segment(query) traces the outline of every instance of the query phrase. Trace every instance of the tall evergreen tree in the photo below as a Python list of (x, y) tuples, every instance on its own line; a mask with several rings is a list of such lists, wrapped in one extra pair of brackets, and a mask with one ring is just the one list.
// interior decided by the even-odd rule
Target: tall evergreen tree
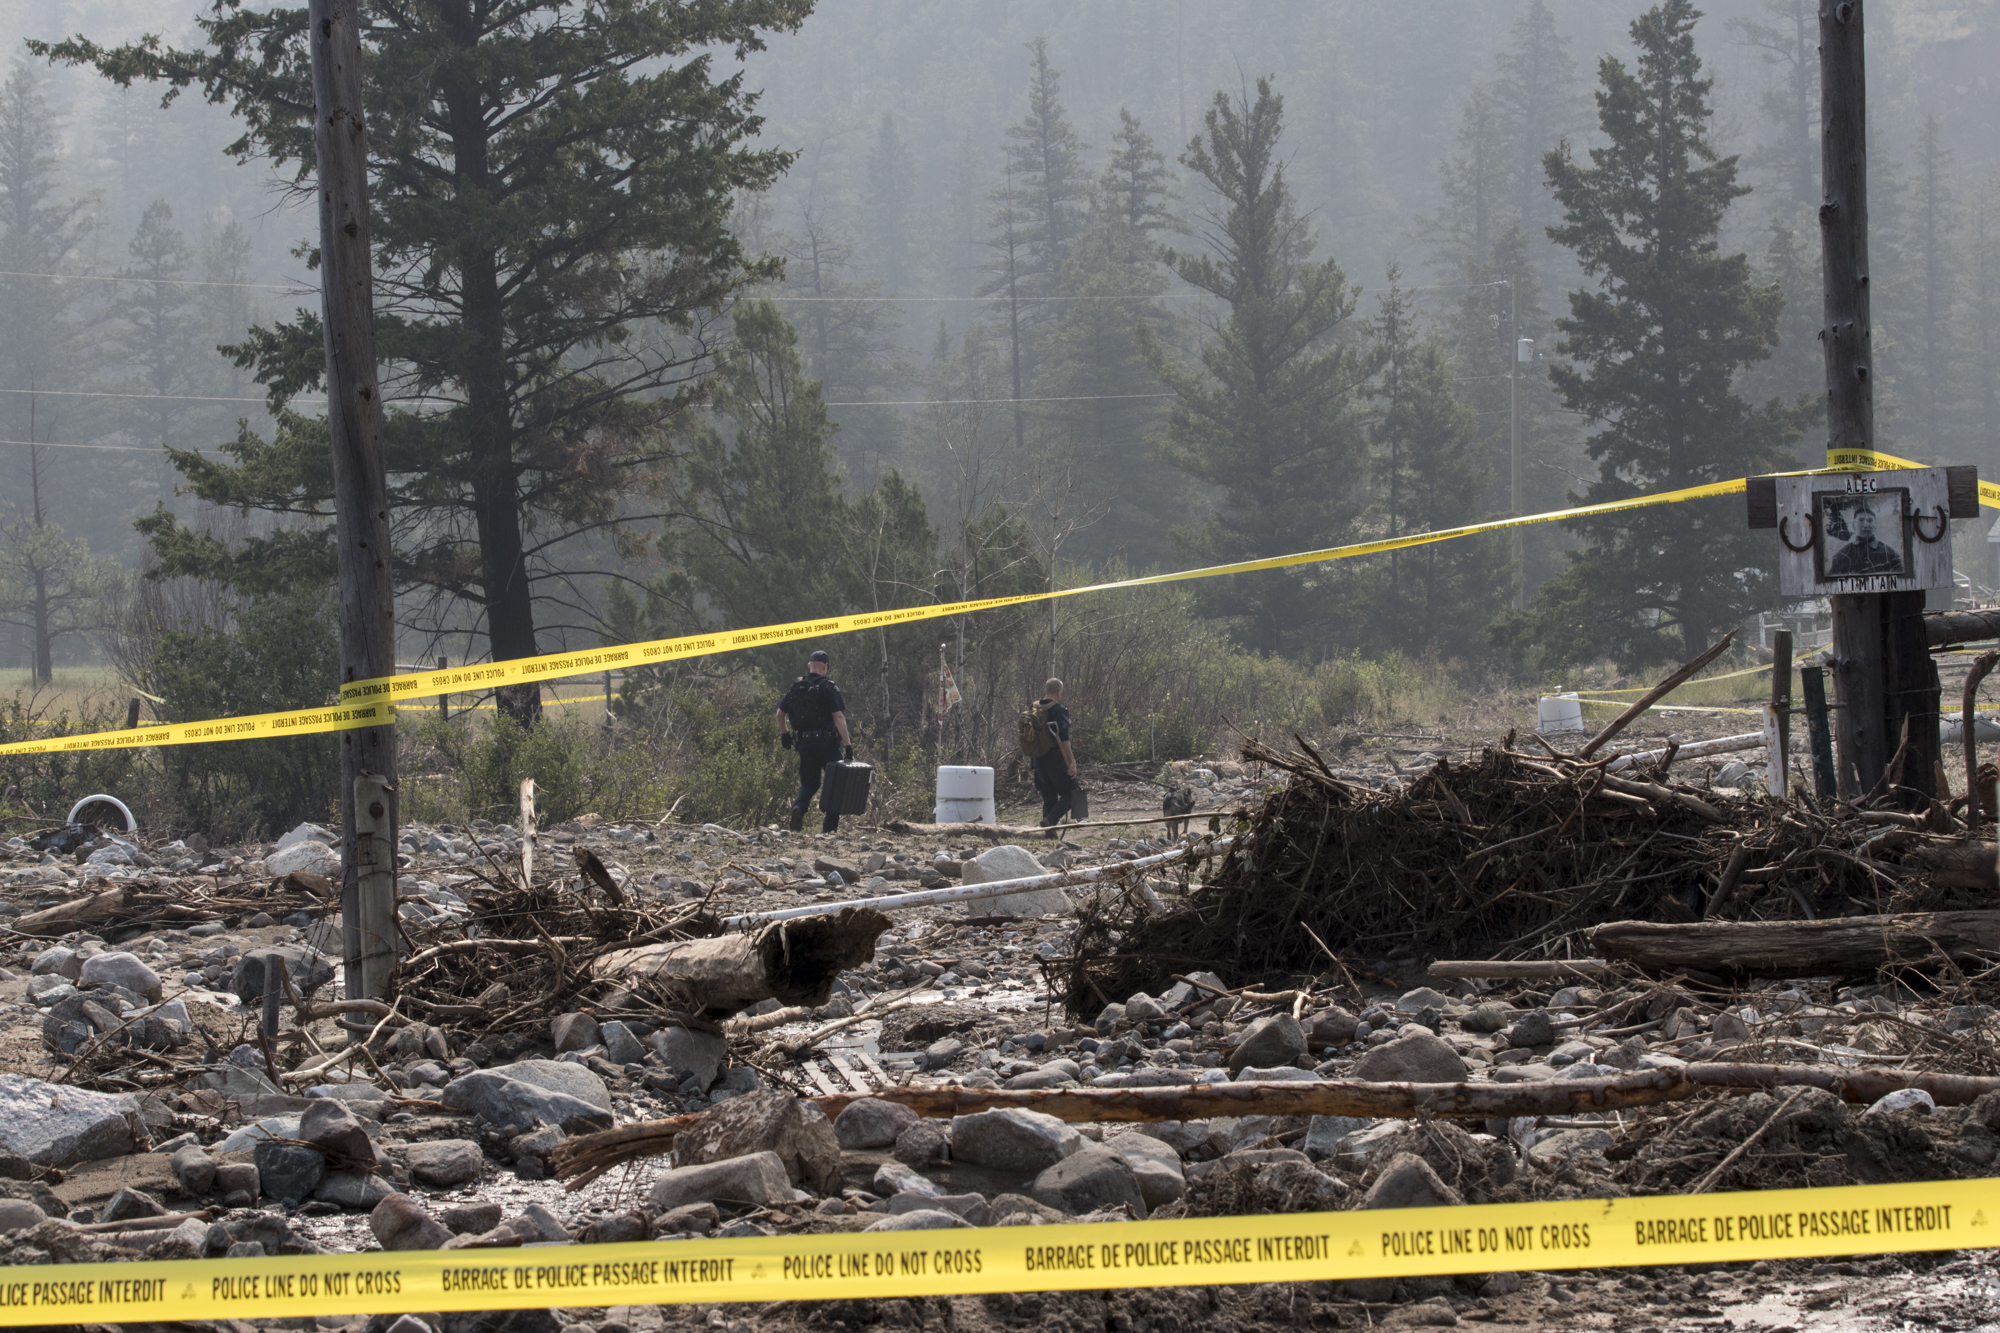
[[(1267, 78), (1259, 78), (1253, 97), (1218, 94), (1180, 161), (1210, 186), (1212, 197), (1193, 225), (1208, 254), (1168, 253), (1168, 264), (1183, 281), (1223, 303), (1228, 313), (1205, 340), (1199, 373), (1182, 367), (1161, 341), (1141, 328), (1141, 343), (1154, 373), (1176, 395), (1167, 426), (1156, 439), (1160, 457), (1223, 496), (1211, 520), (1174, 530), (1182, 553), (1208, 564), (1268, 556), (1339, 543), (1368, 502), (1357, 398), (1380, 361), (1341, 336), (1358, 296), (1335, 261), (1312, 259), (1313, 237), (1291, 198), (1279, 152), (1284, 103)], [(1312, 571), (1272, 571), (1202, 587), (1210, 613), (1230, 617), (1245, 642), (1269, 651), (1306, 650), (1323, 636)]]
[[(880, 300), (883, 285), (879, 279), (856, 280), (851, 245), (826, 218), (810, 208), (801, 218), (798, 236), (775, 238), (788, 259), (782, 295), (802, 298), (793, 308), (806, 372), (820, 380), (824, 399), (835, 404), (862, 404), (888, 400), (899, 373), (896, 338), (900, 323), (896, 305)], [(898, 415), (883, 407), (852, 406), (833, 409), (834, 419), (841, 423), (841, 451), (851, 480), (865, 488), (874, 485), (884, 470), (893, 465), (900, 432)]]
[(1747, 166), (1768, 171), (1779, 189), (1772, 191), (1786, 226), (1802, 227), (1819, 201), (1819, 107), (1818, 0), (1762, 0), (1762, 17), (1736, 16), (1726, 22), (1745, 44), (1759, 50), (1770, 73), (1770, 82), (1758, 102), (1772, 136), (1746, 159)]
[(1965, 258), (1964, 288), (1968, 381), (1973, 387), (1966, 410), (1975, 446), (1971, 457), (1983, 476), (2000, 476), (2000, 173), (1988, 173), (1978, 183), (1972, 205), (1966, 209), (1963, 242)]
[(913, 156), (892, 111), (884, 111), (867, 163), (869, 252), (876, 273), (892, 292), (911, 287), (912, 232), (916, 169)]
[(1509, 47), (1499, 55), (1490, 96), (1505, 142), (1512, 218), (1526, 235), (1537, 236), (1552, 213), (1542, 168), (1543, 155), (1588, 119), (1589, 103), (1578, 80), (1575, 62), (1545, 0), (1530, 0), (1514, 26)]
[[(1592, 286), (1570, 294), (1570, 314), (1558, 324), (1567, 361), (1549, 372), (1568, 407), (1601, 425), (1587, 445), (1600, 473), (1580, 499), (1598, 503), (1796, 465), (1787, 450), (1804, 428), (1804, 408), (1775, 402), (1754, 408), (1733, 392), (1736, 376), (1771, 352), (1782, 298), (1776, 287), (1755, 285), (1746, 256), (1720, 256), (1717, 236), (1730, 203), (1744, 194), (1734, 158), (1719, 158), (1707, 137), (1712, 80), (1703, 77), (1693, 38), (1698, 14), (1689, 0), (1667, 0), (1631, 23), (1637, 66), (1607, 55), (1600, 61), (1599, 124), (1606, 143), (1580, 164), (1566, 145), (1546, 156), (1546, 168), (1565, 220), (1549, 234), (1574, 252)], [(1587, 542), (1563, 575), (1541, 590), (1530, 618), (1535, 642), (1555, 657), (1605, 652), (1635, 661), (1693, 654), (1770, 596), (1769, 580), (1744, 573), (1768, 567), (1769, 551), (1742, 524), (1740, 505), (1712, 500), (1649, 508), (1573, 522)]]
[[(736, 194), (765, 188), (788, 165), (789, 154), (749, 146), (761, 126), (742, 69), (718, 75), (717, 54), (740, 65), (772, 31), (795, 31), (810, 10), (809, 0), (720, 0), (695, 7), (655, 0), (598, 6), (555, 0), (407, 7), (367, 0), (362, 11), (379, 349), (397, 392), (451, 405), (446, 410), (392, 413), (387, 432), (397, 526), (423, 549), (399, 553), (402, 582), (466, 604), (463, 623), (481, 625), (494, 660), (538, 653), (537, 588), (562, 589), (573, 574), (565, 541), (633, 520), (623, 500), (668, 458), (672, 423), (698, 395), (710, 363), (705, 318), (746, 284), (774, 277), (773, 266), (749, 259), (727, 226)], [(249, 8), (220, 0), (198, 21), (204, 43), (179, 50), (150, 37), (114, 50), (80, 38), (30, 49), (55, 61), (91, 65), (121, 86), (146, 79), (230, 105), (247, 129), (230, 151), (313, 176), (313, 123), (305, 7)], [(323, 423), (292, 413), (269, 444), (247, 434), (235, 444), (236, 467), (177, 454), (198, 495), (213, 502), (290, 514), (329, 515), (332, 490)], [(170, 569), (252, 582), (330, 576), (332, 524), (282, 533), (230, 554), (175, 526), (164, 510), (149, 528)], [(307, 313), (252, 337), (245, 350), (276, 406), (320, 384), (324, 372), (318, 319)], [(502, 705), (524, 723), (540, 716), (538, 688), (503, 689)]]
[[(203, 346), (197, 289), (184, 281), (194, 258), (193, 248), (173, 222), (173, 211), (165, 200), (155, 200), (145, 211), (127, 246), (129, 260), (110, 309), (116, 323), (111, 352), (133, 378), (134, 386), (148, 397), (142, 401), (143, 439), (162, 448), (186, 444), (176, 426), (194, 404), (200, 373), (215, 355), (211, 346)], [(171, 467), (164, 455), (159, 461), (162, 489), (170, 489)]]
[(1955, 302), (1961, 285), (1961, 272), (1955, 252), (1959, 229), (1950, 150), (1944, 143), (1938, 118), (1934, 113), (1927, 116), (1916, 146), (1916, 162), (1908, 215), (1907, 278), (1915, 299), (1905, 304), (1914, 320), (1900, 340), (1906, 346), (1905, 373), (1915, 381), (1903, 395), (1908, 406), (1906, 429), (1913, 445), (1928, 458), (1958, 457), (1960, 447), (1957, 427)]

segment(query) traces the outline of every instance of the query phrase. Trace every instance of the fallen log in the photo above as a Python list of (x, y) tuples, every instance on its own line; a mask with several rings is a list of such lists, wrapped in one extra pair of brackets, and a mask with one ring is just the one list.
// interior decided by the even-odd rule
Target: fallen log
[(889, 831), (902, 835), (951, 837), (970, 836), (994, 841), (1035, 838), (1050, 840), (1084, 829), (1140, 826), (1171, 822), (1194, 822), (1213, 817), (1232, 819), (1248, 813), (1244, 811), (1218, 809), (1194, 812), (1188, 815), (1139, 817), (1116, 820), (1081, 821), (1050, 826), (1015, 826), (974, 822), (956, 822), (929, 824), (894, 819), (886, 826)]
[(1609, 963), (1599, 960), (1440, 960), (1432, 963), (1427, 970), (1427, 975), (1439, 978), (1543, 979), (1566, 978), (1595, 979), (1609, 974), (1613, 969)]
[(1861, 916), (1808, 921), (1657, 923), (1633, 921), (1610, 922), (1587, 932), (1596, 953), (1606, 959), (1627, 961), (1650, 970), (1674, 971), (1694, 968), (1715, 972), (1779, 977), (1869, 973), (1890, 963), (1916, 963), (1941, 954), (1950, 958), (2000, 950), (2000, 911), (1970, 910), (1929, 913)]
[(652, 944), (604, 953), (590, 963), (591, 974), (601, 979), (650, 980), (681, 992), (690, 1011), (720, 1019), (771, 997), (787, 1005), (814, 1007), (827, 1004), (836, 975), (872, 959), (877, 938), (892, 925), (890, 917), (869, 907), (846, 906), (838, 912), (770, 923), (752, 932), (692, 940)]
[(1926, 612), (1923, 617), (1927, 645), (1932, 648), (1945, 647), (1993, 639), (2000, 636), (2000, 611), (1992, 610), (1972, 611)]
[(1996, 856), (2000, 856), (2000, 845), (1986, 841), (1956, 841), (1945, 843), (1920, 844), (1903, 849), (1903, 865), (1927, 870), (1933, 883), (1946, 886), (2000, 891), (2000, 873), (1996, 873)]
[[(1843, 1069), (1814, 1066), (1695, 1064), (1604, 1078), (1515, 1083), (1235, 1082), (1148, 1088), (1007, 1090), (960, 1087), (902, 1088), (810, 1099), (830, 1118), (865, 1096), (901, 1104), (928, 1118), (946, 1118), (1006, 1107), (1037, 1111), (1071, 1123), (1153, 1122), (1247, 1115), (1481, 1119), (1569, 1115), (1628, 1108), (1690, 1098), (1702, 1092), (1747, 1093), (1781, 1087), (1820, 1087), (1851, 1103), (1871, 1103), (1891, 1091), (1921, 1087), (1941, 1106), (1967, 1105), (1986, 1093), (2000, 1091), (2000, 1078), (1885, 1069)], [(624, 1163), (668, 1153), (677, 1134), (699, 1117), (687, 1114), (568, 1139), (550, 1152), (549, 1166), (573, 1191)]]

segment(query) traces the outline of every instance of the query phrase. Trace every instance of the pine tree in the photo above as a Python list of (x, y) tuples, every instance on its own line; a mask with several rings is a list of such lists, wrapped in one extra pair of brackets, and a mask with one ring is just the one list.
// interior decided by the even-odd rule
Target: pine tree
[(1926, 458), (1958, 457), (1955, 392), (1957, 349), (1954, 302), (1961, 280), (1955, 249), (1958, 231), (1957, 202), (1950, 184), (1952, 173), (1951, 151), (1943, 144), (1939, 120), (1934, 113), (1927, 116), (1916, 147), (1915, 188), (1911, 195), (1907, 246), (1914, 324), (1902, 340), (1910, 350), (1904, 361), (1906, 372), (1915, 382), (1907, 393), (1913, 446)]
[[(1313, 238), (1292, 202), (1279, 152), (1284, 104), (1267, 79), (1258, 80), (1254, 99), (1218, 94), (1180, 162), (1210, 185), (1215, 199), (1196, 217), (1195, 228), (1210, 254), (1167, 254), (1168, 264), (1183, 281), (1224, 303), (1229, 312), (1201, 349), (1201, 373), (1182, 368), (1160, 340), (1141, 329), (1141, 343), (1154, 374), (1176, 395), (1167, 426), (1156, 439), (1159, 456), (1223, 496), (1211, 520), (1174, 530), (1176, 546), (1204, 563), (1221, 563), (1337, 544), (1349, 533), (1368, 500), (1358, 476), (1366, 462), (1356, 400), (1378, 361), (1338, 335), (1355, 310), (1357, 295), (1334, 260), (1312, 261)], [(1314, 605), (1319, 595), (1311, 571), (1274, 571), (1203, 587), (1209, 612), (1233, 619), (1243, 640), (1268, 651), (1305, 650), (1323, 636)]]
[[(803, 298), (793, 306), (805, 371), (820, 380), (824, 399), (833, 404), (861, 404), (889, 400), (900, 372), (896, 340), (900, 319), (895, 305), (879, 300), (883, 285), (878, 279), (855, 280), (852, 249), (843, 236), (818, 213), (809, 209), (802, 215), (799, 236), (773, 238), (788, 259), (782, 295)], [(841, 451), (851, 480), (864, 487), (872, 486), (896, 456), (900, 432), (898, 415), (887, 408), (855, 406), (831, 409), (841, 429)]]
[(1803, 227), (1819, 202), (1819, 105), (1818, 0), (1762, 0), (1763, 19), (1741, 16), (1729, 18), (1726, 27), (1740, 34), (1742, 42), (1759, 50), (1772, 78), (1759, 103), (1773, 136), (1746, 159), (1747, 166), (1769, 170), (1779, 187), (1773, 194), (1780, 207), (1783, 226)]
[[(183, 281), (194, 259), (194, 251), (173, 221), (173, 211), (165, 200), (157, 200), (146, 208), (128, 246), (129, 262), (121, 274), (132, 281), (121, 283), (110, 307), (116, 328), (111, 353), (134, 377), (135, 387), (147, 396), (140, 408), (146, 423), (143, 438), (164, 448), (185, 445), (176, 428), (193, 404), (200, 373), (215, 353), (202, 345), (197, 289)], [(160, 459), (162, 490), (171, 490), (171, 468), (164, 456)]]
[(1979, 181), (1972, 206), (1966, 209), (1963, 242), (1965, 258), (1964, 289), (1968, 379), (1975, 387), (1966, 408), (1973, 439), (1981, 443), (1972, 457), (1983, 477), (2000, 475), (2000, 173), (1989, 173)]
[(1574, 60), (1545, 0), (1530, 0), (1514, 27), (1509, 48), (1499, 56), (1490, 96), (1505, 142), (1512, 219), (1526, 235), (1538, 236), (1550, 213), (1542, 162), (1544, 154), (1580, 125), (1587, 123), (1589, 105), (1577, 77)]
[[(1707, 137), (1712, 80), (1703, 77), (1693, 41), (1697, 14), (1689, 0), (1667, 0), (1632, 22), (1636, 69), (1609, 55), (1600, 61), (1599, 122), (1606, 144), (1581, 165), (1566, 145), (1546, 156), (1546, 168), (1565, 220), (1549, 234), (1572, 251), (1593, 286), (1572, 292), (1560, 349), (1570, 359), (1549, 372), (1568, 407), (1603, 425), (1587, 443), (1600, 474), (1581, 499), (1593, 503), (1794, 466), (1787, 449), (1803, 430), (1804, 413), (1776, 402), (1754, 409), (1733, 391), (1739, 373), (1770, 355), (1782, 298), (1777, 288), (1754, 284), (1746, 256), (1720, 256), (1716, 239), (1730, 203), (1744, 194), (1734, 158), (1719, 158)], [(1692, 654), (1769, 597), (1768, 581), (1743, 572), (1768, 567), (1768, 549), (1743, 527), (1740, 505), (1711, 500), (1648, 508), (1573, 523), (1588, 543), (1564, 574), (1543, 590), (1530, 617), (1543, 650), (1568, 659), (1605, 650), (1632, 661)]]
[(877, 275), (892, 293), (911, 286), (912, 215), (916, 180), (915, 161), (892, 112), (884, 111), (867, 165), (869, 207), (869, 255)]
[[(367, 6), (364, 58), (379, 352), (410, 395), (456, 404), (451, 411), (393, 411), (386, 432), (398, 530), (423, 533), (423, 549), (399, 553), (398, 576), (481, 622), (494, 660), (537, 654), (539, 589), (567, 598), (585, 543), (632, 521), (624, 496), (655, 481), (672, 456), (672, 432), (712, 364), (705, 317), (744, 287), (776, 277), (776, 265), (751, 258), (728, 229), (735, 198), (767, 187), (792, 160), (786, 151), (752, 146), (762, 126), (743, 70), (718, 71), (717, 56), (736, 64), (805, 20), (810, 0), (720, 0), (692, 7), (655, 0), (582, 8), (563, 0), (526, 0), (514, 6)], [(247, 127), (230, 152), (312, 177), (313, 127), (305, 7), (250, 8), (215, 0), (190, 50), (149, 38), (112, 50), (83, 38), (29, 49), (56, 62), (90, 65), (121, 86), (149, 80), (228, 104)], [(276, 439), (238, 438), (235, 467), (177, 453), (194, 493), (212, 502), (290, 515), (330, 513), (331, 489), (323, 421), (285, 413)], [(284, 531), (221, 554), (160, 511), (146, 527), (169, 568), (250, 583), (330, 577), (332, 524)], [(276, 406), (323, 380), (322, 334), (316, 316), (308, 314), (250, 336), (242, 349)], [(524, 724), (540, 716), (538, 688), (507, 687), (501, 704)]]

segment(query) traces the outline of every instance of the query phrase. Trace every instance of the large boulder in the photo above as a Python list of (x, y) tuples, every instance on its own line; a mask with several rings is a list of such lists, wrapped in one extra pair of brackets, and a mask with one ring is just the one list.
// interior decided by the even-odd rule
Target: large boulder
[(345, 1102), (323, 1097), (312, 1101), (301, 1115), (299, 1138), (349, 1169), (371, 1167), (378, 1161), (373, 1144), (360, 1120)]
[(832, 1122), (835, 1135), (840, 1148), (861, 1150), (887, 1148), (894, 1144), (899, 1134), (919, 1118), (916, 1112), (907, 1106), (872, 1097), (858, 1099), (848, 1104)]
[(607, 1111), (613, 1109), (608, 1086), (600, 1076), (582, 1064), (555, 1060), (531, 1059), (500, 1067), (497, 1071), (507, 1077), (556, 1093), (567, 1095)]
[(1111, 1147), (1089, 1142), (1074, 1153), (1037, 1174), (1028, 1195), (1046, 1205), (1071, 1214), (1083, 1214), (1121, 1206), (1129, 1208), (1133, 1217), (1144, 1219), (1148, 1211), (1137, 1176), (1128, 1161)]
[(1392, 1209), (1455, 1206), (1462, 1206), (1465, 1200), (1456, 1190), (1444, 1183), (1429, 1164), (1416, 1154), (1404, 1152), (1396, 1154), (1383, 1166), (1358, 1207), (1364, 1209)]
[(326, 1159), (316, 1149), (263, 1139), (254, 1146), (253, 1154), (262, 1193), (290, 1207), (304, 1201), (317, 1189), (325, 1174)]
[[(1046, 875), (1050, 873), (1030, 852), (1018, 846), (1002, 845), (990, 849), (964, 864), (962, 878), (965, 885), (985, 884)], [(1071, 903), (1060, 888), (1041, 888), (972, 902), (966, 905), (976, 914), (1035, 916), (1068, 911)]]
[(265, 976), (271, 957), (284, 958), (289, 980), (303, 994), (308, 994), (332, 979), (334, 971), (322, 955), (287, 946), (268, 946), (247, 951), (238, 959), (230, 978), (230, 990), (245, 1004), (260, 1004), (265, 988)]
[(841, 1147), (832, 1124), (818, 1107), (783, 1091), (766, 1090), (735, 1097), (701, 1114), (676, 1140), (671, 1161), (677, 1166), (701, 1165), (761, 1152), (773, 1152), (783, 1164), (790, 1180), (824, 1194), (837, 1192), (841, 1176)]
[(715, 1082), (727, 1060), (728, 1050), (727, 1040), (718, 1034), (696, 1031), (675, 1025), (668, 1025), (654, 1032), (649, 1040), (664, 1063), (683, 1079), (692, 1078), (703, 1092)]
[(340, 856), (330, 848), (314, 840), (306, 839), (274, 852), (265, 858), (264, 865), (267, 874), (278, 877), (300, 872), (322, 875), (330, 879), (338, 879), (341, 874)]
[(412, 1178), (419, 1183), (436, 1188), (446, 1188), (477, 1180), (485, 1162), (479, 1146), (469, 1140), (453, 1139), (412, 1143), (405, 1150), (405, 1160)]
[(565, 1093), (557, 1092), (489, 1070), (477, 1070), (455, 1079), (442, 1090), (438, 1099), (450, 1109), (465, 1111), (493, 1125), (531, 1128), (537, 1123), (556, 1125), (569, 1133), (584, 1133), (613, 1128), (614, 1119), (610, 1111)]
[(795, 1197), (784, 1164), (774, 1152), (758, 1152), (721, 1161), (673, 1168), (661, 1174), (650, 1189), (649, 1200), (655, 1212), (662, 1212), (687, 1204), (707, 1201), (745, 1203), (776, 1207), (792, 1203)]
[(137, 1101), (129, 1095), (97, 1093), (15, 1074), (0, 1074), (0, 1146), (42, 1167), (127, 1155), (149, 1144)]
[(96, 984), (109, 983), (144, 997), (150, 1003), (156, 1004), (161, 1001), (163, 992), (161, 979), (155, 971), (134, 954), (124, 951), (95, 954), (83, 962), (80, 975), (82, 985), (86, 988)]
[(1047, 1114), (1014, 1108), (1000, 1108), (952, 1118), (950, 1133), (952, 1160), (1017, 1172), (1025, 1176), (1040, 1172), (1076, 1153), (1085, 1141), (1074, 1128)]
[(1383, 1082), (1454, 1083), (1464, 1081), (1466, 1074), (1466, 1064), (1447, 1043), (1429, 1032), (1416, 1032), (1395, 1039), (1371, 1050), (1356, 1063), (1352, 1076), (1363, 1081)]
[(1228, 1065), (1232, 1078), (1248, 1067), (1266, 1068), (1291, 1064), (1307, 1052), (1307, 1038), (1299, 1023), (1288, 1014), (1276, 1014), (1257, 1019), (1246, 1026)]
[(407, 1194), (394, 1193), (381, 1200), (370, 1214), (370, 1229), (385, 1251), (438, 1250), (452, 1238), (452, 1233), (425, 1210), (419, 1202)]
[(1131, 1167), (1147, 1210), (1158, 1208), (1180, 1197), (1187, 1188), (1180, 1155), (1168, 1144), (1147, 1134), (1129, 1131), (1106, 1139), (1104, 1146), (1119, 1156)]

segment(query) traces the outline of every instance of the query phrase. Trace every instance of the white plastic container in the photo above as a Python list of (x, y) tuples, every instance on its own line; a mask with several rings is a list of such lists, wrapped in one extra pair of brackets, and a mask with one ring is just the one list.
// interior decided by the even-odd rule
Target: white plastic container
[(1580, 731), (1584, 730), (1580, 703), (1575, 692), (1540, 697), (1538, 704), (1538, 732), (1545, 733)]
[(935, 822), (979, 822), (997, 824), (997, 815), (994, 794), (994, 770), (990, 767), (964, 766), (940, 766), (937, 770), (937, 797), (934, 813)]

